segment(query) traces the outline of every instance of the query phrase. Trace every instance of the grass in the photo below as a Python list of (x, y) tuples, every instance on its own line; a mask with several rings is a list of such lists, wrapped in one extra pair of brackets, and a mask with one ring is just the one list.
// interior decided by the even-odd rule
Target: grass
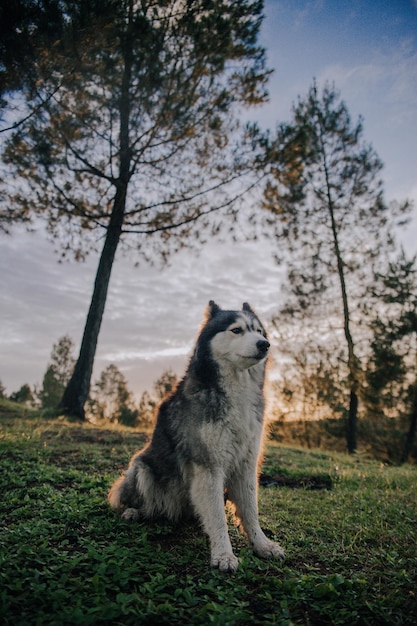
[(123, 429), (102, 430), (58, 420), (51, 421), (0, 402), (0, 622), (6, 625), (117, 624), (205, 625), (238, 626), (247, 624), (310, 625), (415, 625), (417, 610), (417, 467), (388, 467), (363, 456), (356, 457), (270, 445), (267, 449), (264, 470), (267, 474), (294, 477), (310, 475), (331, 477), (333, 490), (260, 488), (261, 525), (286, 548), (287, 558), (283, 564), (255, 559), (237, 530), (231, 525), (232, 542), (241, 564), (235, 575), (225, 575), (209, 568), (208, 541), (197, 525), (189, 523), (183, 527), (166, 524), (127, 524), (110, 511), (105, 500), (108, 488), (127, 463), (133, 451), (142, 445), (147, 435)]

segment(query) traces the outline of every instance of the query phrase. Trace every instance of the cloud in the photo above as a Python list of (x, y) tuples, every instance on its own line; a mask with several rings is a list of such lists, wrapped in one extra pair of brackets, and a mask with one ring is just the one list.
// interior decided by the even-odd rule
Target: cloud
[(335, 81), (337, 88), (341, 90), (343, 96), (354, 102), (356, 106), (371, 108), (376, 112), (384, 107), (390, 115), (390, 121), (397, 126), (409, 122), (417, 116), (417, 53), (408, 42), (403, 42), (403, 47), (393, 52), (386, 52), (376, 51), (373, 57), (368, 59), (366, 63), (349, 65), (345, 64), (329, 64), (322, 69), (317, 78), (320, 84)]
[(296, 30), (303, 30), (304, 27), (309, 24), (310, 21), (314, 21), (321, 13), (325, 7), (325, 0), (311, 0), (303, 5), (305, 6), (296, 6), (294, 13), (293, 23)]
[[(273, 244), (250, 242), (233, 245), (212, 241), (202, 248), (200, 255), (184, 251), (173, 257), (170, 265), (162, 270), (145, 265), (134, 267), (134, 258), (120, 256), (114, 266), (98, 346), (94, 372), (94, 379), (110, 363), (115, 363), (127, 376), (130, 388), (138, 395), (145, 389), (165, 370), (171, 368), (181, 372), (185, 367), (208, 301), (215, 298), (223, 308), (239, 308), (246, 299), (265, 317), (279, 304), (279, 272), (272, 259)], [(33, 234), (17, 229), (13, 236), (3, 239), (0, 255), (0, 286), (2, 294), (0, 350), (2, 354), (0, 378), (10, 393), (25, 383), (41, 383), (54, 342), (67, 333), (74, 341), (78, 351), (91, 296), (98, 259), (94, 254), (85, 264), (67, 263), (60, 264), (42, 230)]]

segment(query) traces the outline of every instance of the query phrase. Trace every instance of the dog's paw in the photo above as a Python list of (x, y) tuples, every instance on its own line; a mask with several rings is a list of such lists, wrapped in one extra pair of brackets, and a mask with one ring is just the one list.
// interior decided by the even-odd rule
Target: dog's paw
[(234, 572), (237, 570), (239, 561), (236, 556), (232, 553), (221, 553), (223, 554), (213, 555), (211, 559), (211, 566), (219, 569), (219, 571), (226, 572)]
[(139, 517), (140, 517), (139, 510), (134, 508), (127, 508), (122, 514), (122, 519), (129, 521), (138, 521)]
[(285, 558), (285, 552), (283, 548), (277, 543), (272, 541), (266, 540), (261, 544), (254, 547), (254, 554), (261, 558), (273, 558), (281, 560)]

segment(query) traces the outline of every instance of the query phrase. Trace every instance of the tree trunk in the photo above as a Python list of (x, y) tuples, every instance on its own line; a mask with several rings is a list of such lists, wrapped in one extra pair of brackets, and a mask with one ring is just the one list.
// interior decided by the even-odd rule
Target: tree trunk
[(92, 373), (99, 332), (101, 326), (112, 268), (121, 233), (125, 201), (125, 191), (116, 194), (112, 218), (106, 236), (97, 271), (93, 293), (87, 318), (78, 359), (71, 378), (64, 392), (59, 408), (67, 415), (83, 420), (85, 419), (84, 406), (89, 394)]
[(341, 292), (343, 309), (344, 325), (344, 332), (348, 350), (348, 377), (350, 397), (346, 433), (346, 441), (349, 454), (355, 453), (357, 446), (357, 427), (358, 391), (359, 386), (358, 373), (359, 369), (353, 339), (350, 328), (350, 317), (348, 297), (345, 276), (344, 263), (340, 249), (333, 201), (325, 145), (323, 138), (323, 126), (320, 118), (321, 139), (324, 169), (326, 184), (327, 202), (331, 223), (334, 250), (336, 258), (339, 281)]
[(346, 435), (347, 447), (349, 454), (355, 454), (357, 447), (357, 420), (358, 398), (354, 390), (351, 389), (350, 393), (350, 397), (349, 410), (347, 421)]
[(404, 447), (401, 457), (400, 462), (403, 463), (407, 463), (411, 451), (414, 440), (417, 427), (417, 381), (414, 387), (414, 394), (411, 414), (410, 417), (410, 422), (408, 431), (406, 435)]
[(131, 152), (129, 144), (130, 109), (130, 90), (133, 60), (132, 47), (133, 0), (129, 0), (129, 22), (126, 36), (123, 43), (124, 55), (124, 66), (121, 85), (120, 102), (120, 133), (119, 137), (120, 151), (120, 166), (112, 212), (97, 272), (93, 293), (82, 340), (79, 357), (75, 366), (74, 371), (61, 400), (60, 408), (65, 414), (83, 420), (85, 419), (84, 405), (88, 397), (97, 343), (105, 306), (112, 267), (121, 235), (125, 212), (127, 191), (130, 177), (130, 170)]

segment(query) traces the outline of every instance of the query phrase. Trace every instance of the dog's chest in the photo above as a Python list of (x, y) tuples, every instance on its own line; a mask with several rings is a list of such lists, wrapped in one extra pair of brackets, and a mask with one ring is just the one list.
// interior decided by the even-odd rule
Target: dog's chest
[(230, 388), (227, 400), (227, 407), (220, 419), (210, 423), (206, 423), (201, 433), (207, 450), (212, 463), (223, 468), (226, 475), (235, 468), (250, 459), (252, 460), (258, 457), (262, 431), (263, 397), (259, 386), (254, 386), (249, 379), (247, 384)]

